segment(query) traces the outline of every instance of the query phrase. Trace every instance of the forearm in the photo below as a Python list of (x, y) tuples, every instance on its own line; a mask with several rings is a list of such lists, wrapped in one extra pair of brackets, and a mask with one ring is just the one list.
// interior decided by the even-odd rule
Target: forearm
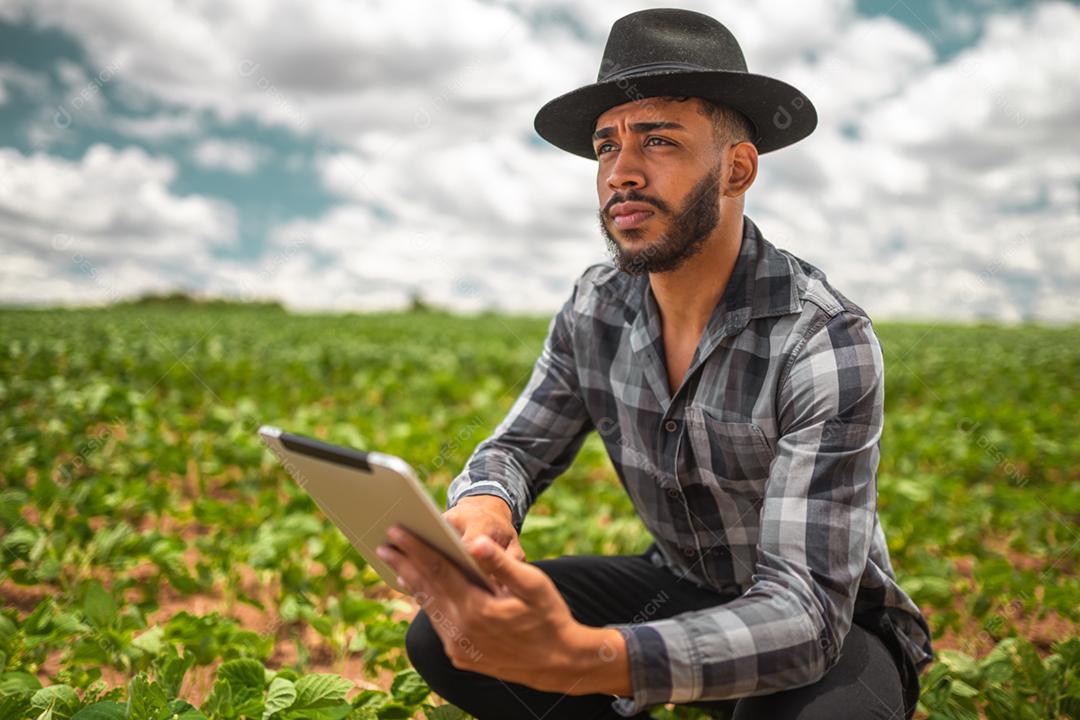
[(638, 684), (631, 683), (632, 695), (621, 696), (614, 704), (619, 712), (631, 715), (656, 704), (719, 700), (770, 693), (801, 686), (818, 680), (830, 666), (830, 660), (821, 629), (823, 619), (810, 614), (801, 600), (783, 585), (762, 579), (743, 596), (716, 606), (642, 623), (617, 624), (612, 626), (625, 634), (631, 676)]

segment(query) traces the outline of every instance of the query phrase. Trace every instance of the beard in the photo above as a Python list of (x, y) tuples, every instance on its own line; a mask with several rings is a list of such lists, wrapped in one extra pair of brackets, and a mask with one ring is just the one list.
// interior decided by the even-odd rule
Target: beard
[[(719, 203), (716, 194), (722, 166), (719, 164), (705, 174), (691, 189), (681, 210), (672, 216), (668, 232), (663, 234), (654, 242), (636, 251), (628, 251), (614, 238), (606, 223), (606, 212), (602, 209), (598, 210), (599, 223), (614, 264), (617, 268), (631, 275), (668, 272), (676, 269), (703, 249), (706, 240), (719, 223)], [(619, 199), (626, 202), (636, 201), (651, 204), (657, 208), (656, 214), (671, 214), (667, 205), (662, 200), (647, 200), (632, 190)], [(617, 231), (628, 240), (635, 240), (643, 236), (645, 229), (627, 229)]]

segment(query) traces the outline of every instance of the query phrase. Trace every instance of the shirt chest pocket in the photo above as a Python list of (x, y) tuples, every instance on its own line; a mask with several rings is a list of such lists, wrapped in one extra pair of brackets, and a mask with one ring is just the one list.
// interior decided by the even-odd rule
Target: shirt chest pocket
[(685, 416), (689, 444), (694, 456), (691, 460), (703, 483), (716, 485), (730, 493), (747, 497), (762, 497), (774, 455), (763, 430), (757, 424), (750, 422), (721, 421), (700, 406), (687, 406)]

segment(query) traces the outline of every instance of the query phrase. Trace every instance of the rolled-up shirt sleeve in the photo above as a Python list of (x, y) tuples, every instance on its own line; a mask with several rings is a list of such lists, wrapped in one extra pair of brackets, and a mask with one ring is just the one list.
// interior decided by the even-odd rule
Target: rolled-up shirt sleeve
[(868, 560), (876, 509), (876, 479), (884, 406), (884, 366), (880, 345), (868, 317), (844, 310), (810, 327), (792, 354), (788, 372), (780, 378), (777, 397), (778, 440), (765, 488), (753, 584), (738, 598), (716, 606), (643, 623), (610, 624), (624, 636), (628, 650), (633, 696), (615, 698), (612, 708), (628, 717), (654, 704), (717, 700), (767, 694), (816, 682), (837, 662), (842, 644), (850, 628), (859, 581)]
[(591, 268), (575, 281), (572, 293), (549, 324), (542, 351), (535, 363), (530, 378), (506, 416), (489, 437), (476, 447), (459, 475), (452, 480), (447, 492), (446, 510), (450, 509), (463, 497), (480, 494), (500, 496), (510, 505), (514, 527), (519, 533), (526, 514), (539, 495), (572, 463), (593, 426), (582, 396), (574, 354), (574, 307), (580, 284)]

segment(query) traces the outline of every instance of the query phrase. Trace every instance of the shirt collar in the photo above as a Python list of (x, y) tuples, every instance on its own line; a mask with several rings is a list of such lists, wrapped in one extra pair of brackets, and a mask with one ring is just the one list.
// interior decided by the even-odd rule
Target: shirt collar
[[(805, 287), (805, 276), (786, 253), (782, 252), (764, 238), (756, 224), (744, 213), (743, 232), (738, 256), (729, 280), (709, 319), (691, 365), (691, 371), (726, 337), (738, 334), (753, 319), (801, 311), (800, 289)], [(630, 343), (635, 354), (651, 346), (663, 357), (660, 313), (646, 273), (632, 278), (629, 295), (626, 299), (626, 320), (631, 324)]]

